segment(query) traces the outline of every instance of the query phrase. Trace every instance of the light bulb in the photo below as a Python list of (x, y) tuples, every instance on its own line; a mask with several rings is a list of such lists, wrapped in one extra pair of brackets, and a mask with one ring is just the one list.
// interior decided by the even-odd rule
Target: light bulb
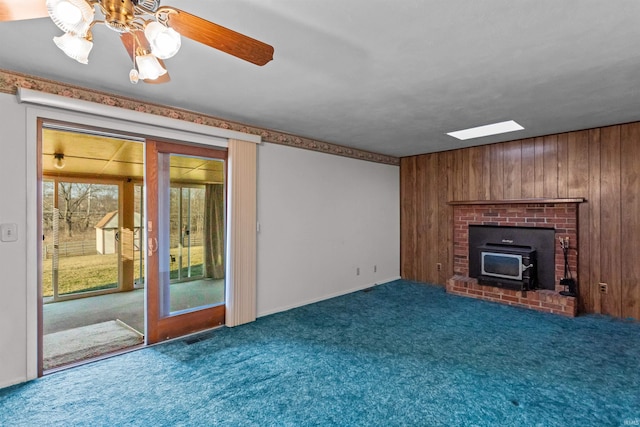
[(65, 32), (70, 32), (81, 36), (85, 36), (94, 18), (95, 12), (93, 7), (84, 0), (46, 0), (46, 4), (49, 15), (54, 23)]
[(64, 154), (60, 153), (54, 153), (54, 167), (57, 169), (63, 169), (65, 165)]
[(161, 59), (167, 59), (175, 55), (181, 47), (181, 39), (180, 34), (173, 29), (165, 26), (156, 21), (152, 21), (147, 24), (144, 31), (146, 37), (150, 44), (153, 55)]
[(79, 8), (67, 1), (60, 1), (54, 8), (54, 12), (56, 16), (58, 16), (61, 21), (68, 25), (75, 25), (80, 22), (82, 18), (82, 14)]

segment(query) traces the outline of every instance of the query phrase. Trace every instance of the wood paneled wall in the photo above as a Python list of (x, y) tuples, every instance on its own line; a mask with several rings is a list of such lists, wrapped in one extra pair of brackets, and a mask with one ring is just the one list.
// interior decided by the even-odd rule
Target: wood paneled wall
[[(565, 198), (584, 197), (587, 202), (579, 204), (579, 243), (578, 248), (579, 312), (608, 314), (616, 317), (640, 319), (640, 122), (613, 126), (402, 158), (401, 163), (401, 272), (402, 278), (444, 285), (447, 279), (453, 275), (453, 208), (446, 202), (457, 200), (497, 200), (535, 198)], [(608, 293), (600, 293), (599, 283), (608, 283)]]

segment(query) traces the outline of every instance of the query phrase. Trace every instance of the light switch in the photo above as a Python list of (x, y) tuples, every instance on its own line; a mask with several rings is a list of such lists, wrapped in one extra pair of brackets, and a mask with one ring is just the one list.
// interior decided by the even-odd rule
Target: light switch
[(6, 223), (4, 224), (0, 224), (0, 241), (5, 242), (14, 242), (18, 240), (18, 233), (17, 224), (13, 223)]

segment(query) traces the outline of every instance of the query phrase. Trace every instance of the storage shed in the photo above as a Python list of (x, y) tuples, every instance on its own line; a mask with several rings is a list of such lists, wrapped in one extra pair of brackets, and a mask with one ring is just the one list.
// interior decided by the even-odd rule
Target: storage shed
[[(119, 216), (117, 211), (113, 211), (106, 214), (95, 226), (96, 234), (96, 249), (99, 254), (112, 254), (117, 252), (118, 232)], [(135, 250), (139, 250), (137, 243), (139, 240), (141, 219), (139, 213), (134, 213), (134, 246)]]

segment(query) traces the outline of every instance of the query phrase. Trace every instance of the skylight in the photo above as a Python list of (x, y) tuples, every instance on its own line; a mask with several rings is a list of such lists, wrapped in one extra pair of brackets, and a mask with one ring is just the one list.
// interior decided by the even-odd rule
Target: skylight
[(447, 133), (447, 135), (454, 137), (460, 140), (465, 140), (487, 136), (494, 135), (516, 131), (525, 129), (519, 124), (512, 120), (491, 124), (466, 129)]

